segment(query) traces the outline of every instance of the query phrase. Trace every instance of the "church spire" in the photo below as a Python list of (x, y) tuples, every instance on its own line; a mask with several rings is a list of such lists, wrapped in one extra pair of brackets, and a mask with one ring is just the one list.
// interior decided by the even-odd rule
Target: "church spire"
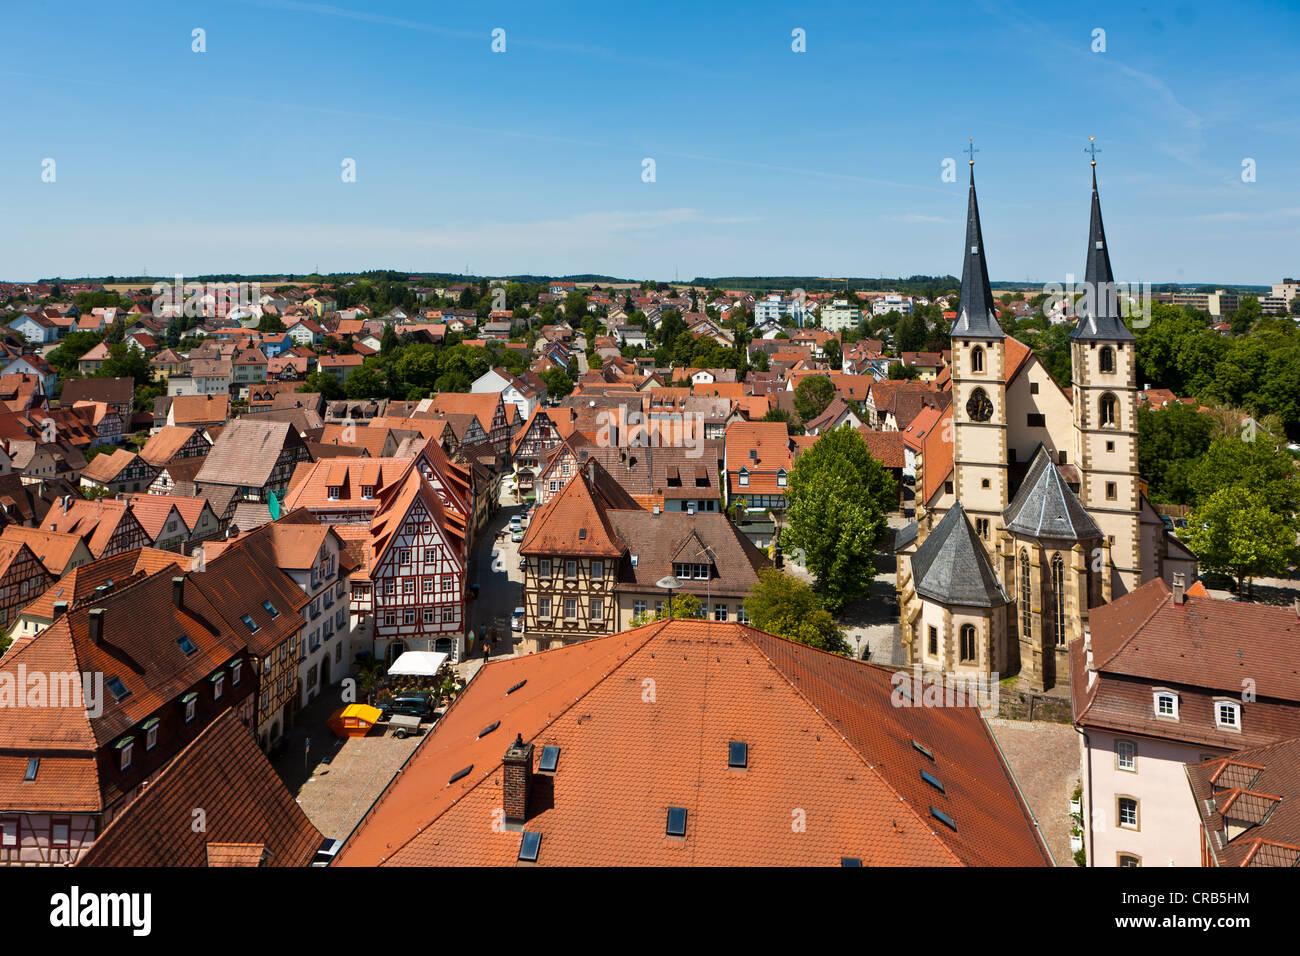
[(1134, 336), (1120, 316), (1118, 297), (1105, 237), (1096, 178), (1095, 146), (1086, 149), (1092, 154), (1092, 188), (1090, 228), (1084, 282), (1084, 293), (1079, 302), (1077, 327), (1071, 332), (1071, 338), (1090, 340), (1133, 340)]
[(950, 332), (951, 337), (1000, 339), (1006, 337), (998, 323), (985, 260), (974, 179), (973, 140), (970, 149), (970, 181), (966, 240), (961, 288), (957, 315)]

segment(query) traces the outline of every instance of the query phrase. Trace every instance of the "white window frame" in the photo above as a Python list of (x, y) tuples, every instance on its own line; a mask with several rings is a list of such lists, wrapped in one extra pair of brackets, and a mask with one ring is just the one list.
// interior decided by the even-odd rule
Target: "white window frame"
[[(1234, 731), (1241, 731), (1241, 724), (1242, 708), (1240, 703), (1236, 701), (1217, 697), (1214, 701), (1215, 724), (1217, 728)], [(1229, 710), (1232, 715), (1232, 721), (1222, 720), (1225, 708)]]
[[(1116, 768), (1121, 771), (1132, 772), (1137, 772), (1137, 746), (1133, 741), (1120, 739), (1115, 741)], [(1124, 749), (1127, 749), (1127, 764), (1125, 758)]]
[[(1153, 691), (1153, 709), (1156, 717), (1169, 720), (1179, 720), (1179, 703), (1178, 696), (1175, 692), (1165, 689), (1158, 688)], [(1172, 703), (1172, 713), (1161, 713), (1161, 698), (1168, 698)]]

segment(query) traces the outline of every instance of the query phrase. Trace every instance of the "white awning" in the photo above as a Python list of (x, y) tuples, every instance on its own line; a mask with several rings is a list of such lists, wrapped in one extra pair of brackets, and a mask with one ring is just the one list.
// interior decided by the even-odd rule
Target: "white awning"
[(435, 676), (449, 655), (445, 653), (435, 652), (407, 651), (399, 656), (388, 669), (388, 675), (411, 676)]

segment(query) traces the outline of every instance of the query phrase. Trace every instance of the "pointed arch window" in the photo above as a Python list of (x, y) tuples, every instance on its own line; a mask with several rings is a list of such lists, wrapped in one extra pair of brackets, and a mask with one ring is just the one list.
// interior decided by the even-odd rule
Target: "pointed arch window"
[(1053, 603), (1053, 623), (1055, 646), (1064, 647), (1066, 642), (1064, 581), (1064, 565), (1062, 557), (1059, 553), (1054, 556), (1051, 565)]
[(971, 367), (973, 372), (984, 372), (984, 352), (981, 346), (976, 346), (971, 353)]
[(970, 663), (976, 661), (976, 628), (970, 624), (964, 624), (960, 630), (960, 658), (963, 663)]
[(1114, 351), (1110, 346), (1106, 346), (1101, 349), (1099, 357), (1099, 368), (1102, 373), (1113, 373), (1115, 370), (1115, 356)]
[(1099, 404), (1100, 425), (1104, 428), (1118, 428), (1118, 402), (1114, 394), (1106, 393), (1101, 396)]
[(1029, 556), (1026, 549), (1022, 549), (1020, 555), (1020, 610), (1022, 637), (1026, 639), (1032, 637), (1032, 597)]

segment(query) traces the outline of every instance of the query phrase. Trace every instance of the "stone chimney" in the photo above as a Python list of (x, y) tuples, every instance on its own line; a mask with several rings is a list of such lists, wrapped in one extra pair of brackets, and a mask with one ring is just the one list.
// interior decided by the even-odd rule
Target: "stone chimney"
[(185, 578), (182, 576), (176, 576), (172, 578), (172, 602), (175, 607), (179, 609), (184, 608), (184, 592)]
[(1175, 572), (1173, 575), (1173, 603), (1177, 605), (1181, 605), (1185, 603), (1185, 580), (1183, 572)]
[(94, 608), (89, 613), (89, 637), (96, 646), (103, 644), (103, 622), (104, 608)]
[(517, 734), (516, 740), (508, 747), (503, 760), (503, 805), (507, 829), (521, 830), (527, 818), (527, 801), (531, 782), (534, 745), (530, 743), (523, 743), (521, 734)]

